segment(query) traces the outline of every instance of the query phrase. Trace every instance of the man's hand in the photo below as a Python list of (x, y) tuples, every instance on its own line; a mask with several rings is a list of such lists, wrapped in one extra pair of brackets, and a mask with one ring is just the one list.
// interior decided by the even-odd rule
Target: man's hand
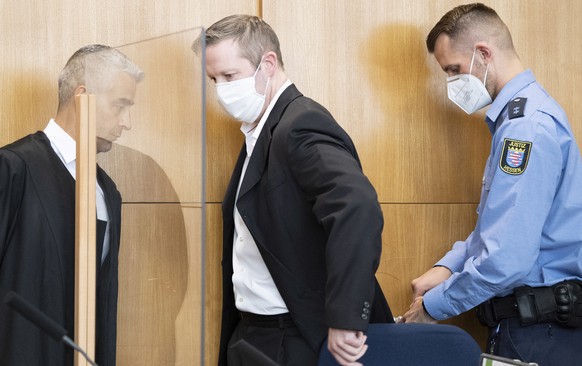
[(331, 328), (329, 328), (328, 335), (328, 349), (340, 365), (344, 366), (348, 365), (351, 366), (362, 365), (356, 361), (364, 355), (368, 347), (365, 343), (367, 338), (362, 331), (346, 330)]
[(424, 295), (428, 291), (443, 282), (451, 276), (452, 272), (446, 267), (440, 266), (436, 266), (427, 271), (422, 275), (416, 279), (412, 280), (411, 285), (413, 294), (412, 297), (413, 301), (419, 297)]
[(424, 310), (422, 302), (424, 297), (420, 296), (414, 300), (409, 309), (402, 317), (402, 321), (405, 323), (437, 323), (437, 321), (433, 318)]

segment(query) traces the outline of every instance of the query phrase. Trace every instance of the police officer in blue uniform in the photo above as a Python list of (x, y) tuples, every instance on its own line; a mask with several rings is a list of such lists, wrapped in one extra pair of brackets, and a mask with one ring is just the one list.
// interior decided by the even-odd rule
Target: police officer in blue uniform
[(444, 15), (427, 36), (428, 50), (448, 75), (447, 84), (449, 99), (469, 114), (491, 104), (486, 114), (486, 122), (493, 136), (490, 154), (485, 169), (476, 227), (466, 240), (455, 243), (452, 249), (432, 268), (412, 282), (414, 300), (409, 311), (403, 316), (404, 322), (437, 322), (477, 307), (478, 320), (490, 327), (488, 351), (504, 357), (546, 365), (582, 364), (582, 206), (582, 158), (566, 115), (560, 106), (537, 82), (532, 72), (523, 67), (515, 50), (508, 28), (494, 10), (482, 4), (470, 4), (456, 7)]

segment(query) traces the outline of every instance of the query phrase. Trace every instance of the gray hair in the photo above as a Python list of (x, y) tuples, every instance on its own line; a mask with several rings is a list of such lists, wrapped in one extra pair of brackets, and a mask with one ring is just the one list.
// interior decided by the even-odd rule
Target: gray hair
[(111, 47), (97, 44), (85, 46), (76, 51), (69, 59), (60, 74), (58, 82), (59, 105), (59, 109), (66, 104), (73, 98), (76, 88), (84, 84), (88, 93), (93, 93), (103, 91), (109, 83), (112, 76), (119, 72), (124, 72), (133, 77), (137, 83), (144, 79), (144, 72), (125, 55), (118, 50)]

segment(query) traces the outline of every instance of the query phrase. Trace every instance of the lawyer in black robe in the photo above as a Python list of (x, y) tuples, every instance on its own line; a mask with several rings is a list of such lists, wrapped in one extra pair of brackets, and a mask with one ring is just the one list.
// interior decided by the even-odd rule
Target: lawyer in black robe
[[(4, 298), (7, 292), (14, 291), (66, 329), (70, 337), (74, 338), (75, 220), (75, 181), (52, 148), (44, 132), (36, 132), (0, 149), (0, 299)], [(121, 197), (114, 183), (101, 168), (97, 167), (97, 176), (99, 184), (103, 189), (109, 216), (110, 234), (110, 250), (104, 262), (100, 263), (105, 224), (98, 222), (97, 256), (98, 260), (97, 273), (96, 361), (100, 366), (115, 365), (117, 296), (118, 285), (117, 274), (120, 231)], [(73, 353), (69, 348), (46, 335), (27, 320), (10, 309), (2, 302), (0, 306), (0, 364), (7, 366), (40, 365), (73, 365)]]

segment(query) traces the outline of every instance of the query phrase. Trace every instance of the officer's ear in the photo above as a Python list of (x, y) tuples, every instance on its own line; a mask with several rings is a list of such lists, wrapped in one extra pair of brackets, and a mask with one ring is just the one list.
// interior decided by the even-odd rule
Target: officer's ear
[(476, 53), (481, 57), (486, 64), (490, 62), (492, 59), (492, 55), (491, 50), (488, 44), (484, 42), (478, 42), (475, 46)]

